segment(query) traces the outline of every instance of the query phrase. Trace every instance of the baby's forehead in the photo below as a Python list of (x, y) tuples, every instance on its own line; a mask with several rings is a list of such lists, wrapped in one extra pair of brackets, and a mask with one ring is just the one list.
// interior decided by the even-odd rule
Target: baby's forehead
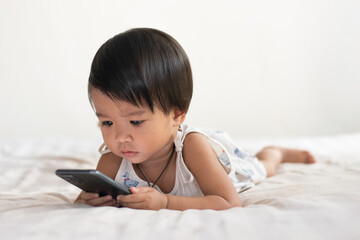
[(121, 113), (121, 115), (128, 116), (132, 116), (148, 114), (152, 113), (151, 109), (149, 107), (142, 105), (135, 105), (131, 103), (124, 101), (118, 100), (114, 100), (110, 99), (110, 101), (101, 101), (97, 102), (95, 99), (94, 104), (94, 106), (96, 113), (99, 117), (103, 113), (108, 112)]
[(100, 116), (109, 115), (103, 113), (108, 112), (117, 112), (123, 114), (127, 116), (131, 116), (149, 114), (156, 114), (158, 113), (166, 115), (170, 114), (164, 111), (159, 102), (152, 102), (153, 107), (151, 108), (145, 99), (141, 99), (141, 102), (134, 103), (126, 100), (119, 99), (96, 88), (92, 88), (90, 92), (90, 96), (92, 105), (97, 115)]
[(154, 112), (145, 104), (140, 104), (136, 105), (123, 100), (113, 99), (106, 95), (102, 93), (96, 92), (92, 97), (93, 106), (96, 114), (99, 117), (109, 117), (115, 115), (125, 117), (139, 116), (153, 114), (158, 111), (161, 111), (155, 106)]
[(92, 90), (91, 88), (90, 97), (92, 102), (96, 105), (110, 105), (114, 104), (120, 106), (126, 107), (129, 108), (133, 107), (134, 108), (144, 108), (146, 107), (143, 103), (135, 104), (125, 100), (122, 100), (112, 96), (111, 94), (107, 94), (100, 90), (95, 88), (93, 88)]

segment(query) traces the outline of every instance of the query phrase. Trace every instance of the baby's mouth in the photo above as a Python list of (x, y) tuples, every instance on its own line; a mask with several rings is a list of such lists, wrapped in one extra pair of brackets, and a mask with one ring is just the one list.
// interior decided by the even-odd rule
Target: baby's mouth
[(134, 151), (122, 151), (121, 154), (122, 152), (123, 156), (128, 158), (129, 157), (133, 157), (138, 153)]

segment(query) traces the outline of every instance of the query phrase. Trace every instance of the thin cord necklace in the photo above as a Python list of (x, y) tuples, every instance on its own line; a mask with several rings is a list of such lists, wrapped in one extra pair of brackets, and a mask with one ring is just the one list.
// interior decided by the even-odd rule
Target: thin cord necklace
[[(166, 165), (158, 177), (152, 185), (151, 187), (153, 188), (161, 177), (165, 171), (169, 164), (172, 158), (175, 151), (175, 146), (174, 146), (171, 154), (169, 159), (168, 160)], [(139, 164), (136, 164), (136, 165), (140, 171), (140, 172), (145, 179), (149, 187), (150, 187), (150, 183), (148, 179), (144, 174)]]

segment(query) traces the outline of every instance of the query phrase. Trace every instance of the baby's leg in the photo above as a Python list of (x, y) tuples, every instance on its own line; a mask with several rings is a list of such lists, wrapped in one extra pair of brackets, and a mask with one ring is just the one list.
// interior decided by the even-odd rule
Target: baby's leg
[(259, 160), (261, 162), (262, 162), (267, 172), (267, 177), (269, 177), (275, 175), (278, 167), (281, 163), (285, 162), (300, 163), (315, 163), (315, 158), (307, 151), (292, 149), (277, 147), (266, 147), (260, 151), (256, 156)]

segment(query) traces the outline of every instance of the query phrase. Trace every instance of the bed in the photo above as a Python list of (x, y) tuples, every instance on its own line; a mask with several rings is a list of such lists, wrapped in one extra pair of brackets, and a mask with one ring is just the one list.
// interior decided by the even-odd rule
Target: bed
[(254, 153), (262, 147), (270, 144), (310, 150), (319, 161), (314, 165), (294, 164), (282, 164), (277, 175), (240, 194), (243, 207), (221, 211), (207, 210), (195, 210), (179, 211), (165, 210), (155, 211), (105, 207), (98, 208), (72, 203), (80, 191), (54, 174), (57, 168), (77, 168), (90, 169), (95, 168), (99, 155), (97, 151), (100, 141), (92, 140), (82, 141), (71, 139), (44, 139), (0, 140), (0, 227), (1, 239), (155, 239), (328, 239), (360, 239), (360, 133), (339, 135), (306, 138), (258, 139), (237, 139), (238, 143), (249, 152)]

